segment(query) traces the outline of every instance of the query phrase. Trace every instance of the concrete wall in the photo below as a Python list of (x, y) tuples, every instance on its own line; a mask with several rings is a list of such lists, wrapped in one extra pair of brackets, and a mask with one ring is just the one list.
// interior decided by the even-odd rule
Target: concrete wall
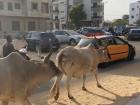
[(140, 19), (140, 2), (134, 2), (136, 3), (131, 3), (130, 5), (129, 12), (130, 16), (129, 14), (129, 24), (135, 24), (136, 21)]

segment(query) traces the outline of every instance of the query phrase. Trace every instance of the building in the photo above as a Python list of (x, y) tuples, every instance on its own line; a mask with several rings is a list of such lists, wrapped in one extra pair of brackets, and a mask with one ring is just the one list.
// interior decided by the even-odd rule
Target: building
[(9, 34), (14, 36), (18, 34), (22, 34), (29, 31), (45, 31), (49, 29), (50, 29), (50, 21), (49, 21), (51, 17), (50, 18), (50, 13), (49, 4), (50, 0), (0, 0), (0, 34), (1, 36)]
[(98, 26), (96, 27), (101, 26), (102, 26), (102, 24), (104, 20), (104, 5), (102, 1), (103, 0), (83, 0), (84, 8), (85, 11), (87, 15), (87, 21), (91, 22), (91, 24), (89, 25), (94, 26)]
[[(102, 0), (53, 0), (52, 5), (53, 3), (53, 18), (54, 22), (53, 22), (54, 24), (53, 25), (54, 29), (61, 29), (66, 28), (67, 23), (69, 19), (67, 13), (68, 15), (69, 11), (73, 8), (72, 7), (79, 5), (77, 4), (83, 4), (84, 6), (84, 11), (86, 12), (87, 18), (84, 22), (85, 23), (89, 23), (86, 25), (91, 26), (101, 26), (103, 22), (104, 18), (104, 3), (103, 5)], [(68, 7), (69, 4), (69, 9)]]
[(138, 1), (130, 4), (129, 13), (129, 24), (135, 24), (138, 19), (139, 21), (140, 17), (140, 1)]

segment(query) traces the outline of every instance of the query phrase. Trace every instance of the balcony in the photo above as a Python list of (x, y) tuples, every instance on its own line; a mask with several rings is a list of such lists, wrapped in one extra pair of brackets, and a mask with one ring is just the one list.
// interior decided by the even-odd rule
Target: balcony
[(104, 10), (104, 6), (100, 5), (96, 6), (92, 6), (91, 9), (93, 11), (103, 11)]
[(58, 9), (59, 8), (55, 9), (54, 8), (53, 13), (57, 13), (58, 15), (59, 11)]
[(97, 20), (102, 20), (103, 18), (103, 16), (93, 16), (92, 19)]

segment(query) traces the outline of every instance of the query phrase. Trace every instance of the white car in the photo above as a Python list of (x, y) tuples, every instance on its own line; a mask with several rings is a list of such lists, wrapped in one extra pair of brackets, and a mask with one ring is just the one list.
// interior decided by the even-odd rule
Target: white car
[(70, 45), (76, 45), (80, 40), (82, 36), (85, 36), (81, 34), (80, 34), (73, 30), (56, 30), (54, 31), (53, 31), (56, 37), (60, 43), (66, 43)]

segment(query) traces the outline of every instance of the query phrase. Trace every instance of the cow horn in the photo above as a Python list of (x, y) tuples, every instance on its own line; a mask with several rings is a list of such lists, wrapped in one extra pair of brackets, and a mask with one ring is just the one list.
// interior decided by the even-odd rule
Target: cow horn
[(51, 56), (53, 52), (53, 49), (51, 48), (48, 55), (45, 57), (44, 62), (47, 62)]

